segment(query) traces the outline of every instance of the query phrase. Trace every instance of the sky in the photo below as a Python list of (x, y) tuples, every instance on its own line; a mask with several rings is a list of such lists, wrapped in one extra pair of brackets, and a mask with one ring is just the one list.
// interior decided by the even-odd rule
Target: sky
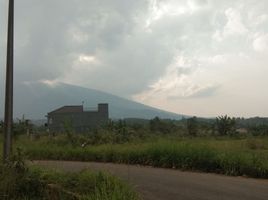
[[(21, 0), (15, 2), (15, 84), (33, 84), (38, 81), (52, 86), (60, 82), (101, 90), (107, 92), (165, 110), (188, 115), (211, 117), (225, 114), (239, 117), (268, 116), (268, 0), (138, 0), (132, 1), (120, 0)], [(0, 81), (1, 85), (0, 90), (1, 98), (4, 90), (7, 14), (7, 0), (0, 0)]]

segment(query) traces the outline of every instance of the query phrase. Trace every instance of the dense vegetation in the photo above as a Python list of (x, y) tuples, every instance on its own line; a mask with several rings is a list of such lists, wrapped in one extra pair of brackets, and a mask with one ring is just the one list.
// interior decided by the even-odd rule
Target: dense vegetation
[[(98, 132), (105, 130), (110, 132), (114, 134), (127, 135), (125, 139), (129, 139), (128, 137), (132, 135), (137, 136), (146, 137), (151, 134), (153, 135), (162, 134), (184, 136), (227, 136), (225, 135), (234, 136), (238, 136), (242, 133), (249, 135), (258, 136), (263, 136), (268, 135), (268, 118), (260, 118), (258, 117), (246, 119), (244, 118), (232, 118), (228, 116), (220, 116), (216, 118), (199, 118), (195, 117), (189, 118), (184, 118), (180, 120), (161, 119), (157, 117), (151, 120), (131, 118), (126, 119), (122, 120), (111, 121), (103, 127), (96, 129), (84, 134), (93, 134), (98, 135)], [(13, 128), (15, 137), (22, 134), (38, 134), (46, 132), (47, 127), (43, 126), (35, 126), (28, 120), (23, 117), (21, 120), (17, 120)], [(72, 125), (67, 123), (68, 124), (64, 124), (65, 129), (64, 133), (74, 133), (74, 130), (72, 129)], [(4, 122), (0, 121), (0, 135), (3, 130), (3, 123)], [(51, 134), (58, 134), (60, 133), (55, 133), (51, 132)]]
[(154, 139), (150, 141), (140, 142), (130, 142), (123, 144), (106, 144), (83, 147), (65, 143), (58, 143), (58, 140), (63, 141), (63, 139), (56, 138), (52, 139), (44, 138), (37, 142), (33, 143), (27, 142), (22, 142), (21, 145), (24, 146), (28, 154), (29, 158), (34, 159), (70, 160), (109, 162), (148, 165), (158, 167), (174, 168), (188, 170), (196, 170), (200, 171), (221, 173), (229, 175), (244, 175), (254, 177), (268, 178), (268, 138), (255, 138), (241, 139), (219, 138), (197, 138), (193, 139), (183, 138), (177, 139), (173, 138), (167, 139)]
[(237, 119), (226, 116), (221, 116), (215, 119), (209, 119), (191, 118), (178, 121), (172, 120), (164, 120), (157, 118), (150, 120), (128, 119), (114, 122), (112, 121), (105, 126), (88, 133), (80, 134), (74, 133), (72, 129), (66, 129), (65, 133), (57, 134), (48, 133), (30, 134), (29, 136), (21, 135), (16, 138), (16, 146), (22, 148), (27, 154), (29, 159), (79, 160), (82, 161), (90, 161), (111, 162), (133, 164), (148, 165), (156, 167), (162, 167), (220, 173), (230, 175), (246, 176), (262, 178), (268, 178), (268, 128), (266, 119), (254, 119), (252, 122), (241, 118)]
[(43, 170), (36, 168), (28, 168), (23, 160), (20, 151), (17, 155), (12, 157), (10, 161), (4, 165), (0, 165), (0, 199), (15, 200), (26, 199), (43, 200), (47, 199), (62, 200), (122, 200), (128, 199), (133, 200), (139, 199), (137, 195), (124, 183), (120, 180), (107, 174), (98, 172), (97, 173), (86, 170), (79, 173), (63, 173), (65, 172)]

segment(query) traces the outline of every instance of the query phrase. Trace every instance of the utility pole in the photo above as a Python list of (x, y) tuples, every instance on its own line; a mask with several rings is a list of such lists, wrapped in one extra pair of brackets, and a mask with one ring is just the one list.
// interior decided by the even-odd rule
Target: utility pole
[(5, 107), (4, 126), (4, 130), (3, 161), (5, 162), (9, 159), (11, 152), (12, 134), (13, 112), (13, 75), (14, 53), (14, 0), (9, 0), (8, 19), (8, 24), (7, 45), (7, 49), (6, 70), (6, 78), (5, 99)]

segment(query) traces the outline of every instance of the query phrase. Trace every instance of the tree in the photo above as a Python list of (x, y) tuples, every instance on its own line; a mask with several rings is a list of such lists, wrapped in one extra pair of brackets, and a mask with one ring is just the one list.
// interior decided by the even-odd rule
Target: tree
[(216, 118), (216, 127), (219, 134), (223, 136), (228, 135), (233, 135), (235, 133), (236, 127), (236, 122), (235, 118), (228, 117), (227, 115), (223, 116), (220, 116)]
[(32, 132), (33, 128), (33, 124), (31, 124), (30, 120), (24, 118), (24, 115), (21, 120), (20, 118), (17, 123), (13, 123), (13, 133), (15, 137), (19, 135), (28, 134), (30, 134)]
[(198, 124), (197, 119), (194, 115), (194, 117), (187, 119), (187, 130), (189, 135), (192, 136), (196, 136), (198, 131)]
[(3, 121), (0, 121), (0, 134), (2, 134), (3, 133), (3, 129), (4, 125)]
[(149, 123), (150, 129), (150, 131), (153, 132), (157, 132), (166, 134), (171, 133), (174, 129), (174, 125), (172, 121), (164, 120), (162, 120), (158, 117), (153, 118), (155, 119), (150, 120), (150, 125)]

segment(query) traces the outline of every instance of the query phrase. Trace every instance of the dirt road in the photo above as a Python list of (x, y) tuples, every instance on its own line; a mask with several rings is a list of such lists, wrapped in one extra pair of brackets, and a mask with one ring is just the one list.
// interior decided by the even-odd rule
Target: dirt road
[(219, 175), (202, 173), (188, 172), (184, 172), (177, 170), (152, 168), (148, 167), (132, 166), (115, 164), (80, 162), (46, 161), (35, 161), (34, 163), (42, 166), (55, 168), (59, 169), (63, 169), (67, 171), (79, 171), (86, 168), (97, 170), (107, 171), (126, 180), (135, 187), (145, 200), (268, 200), (268, 180), (261, 180), (238, 177), (230, 177)]

